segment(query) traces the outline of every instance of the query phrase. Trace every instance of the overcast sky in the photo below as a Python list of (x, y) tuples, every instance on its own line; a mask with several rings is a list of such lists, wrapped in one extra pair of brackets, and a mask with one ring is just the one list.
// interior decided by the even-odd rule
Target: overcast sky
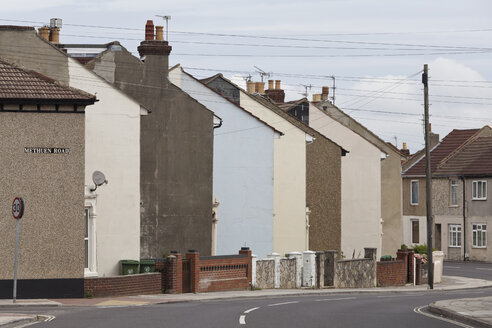
[(430, 75), (429, 85), (432, 129), (443, 137), (454, 128), (477, 128), (486, 124), (492, 125), (492, 21), (492, 1), (422, 0), (407, 1), (393, 0), (354, 0), (294, 1), (287, 0), (235, 1), (97, 0), (23, 0), (9, 1), (3, 0), (0, 24), (39, 26), (53, 17), (62, 18), (61, 43), (103, 43), (118, 40), (130, 51), (136, 53), (136, 48), (144, 36), (144, 26), (147, 19), (153, 19), (156, 25), (164, 25), (164, 21), (155, 15), (170, 15), (169, 38), (172, 49), (170, 65), (179, 63), (190, 73), (201, 79), (219, 72), (239, 83), (250, 73), (255, 81), (260, 79), (254, 65), (273, 75), (269, 78), (282, 80), (288, 99), (301, 98), (307, 84), (309, 95), (320, 92), (323, 85), (333, 86), (331, 76), (336, 76), (336, 105), (387, 141), (398, 142), (398, 148), (405, 140), (413, 153), (423, 146), (423, 94), (420, 74), (425, 62), (429, 65)]

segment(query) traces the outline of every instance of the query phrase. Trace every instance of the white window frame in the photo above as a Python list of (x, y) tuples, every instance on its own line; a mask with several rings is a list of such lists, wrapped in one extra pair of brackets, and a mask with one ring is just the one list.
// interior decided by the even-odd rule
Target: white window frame
[(457, 248), (461, 248), (462, 242), (462, 233), (461, 224), (449, 224), (448, 231), (449, 231), (448, 236), (449, 236), (448, 245), (450, 247)]
[(477, 180), (472, 182), (472, 200), (486, 200), (487, 198), (487, 181), (485, 180)]
[[(410, 183), (410, 204), (413, 205), (418, 205), (419, 203), (419, 180), (411, 180)], [(417, 187), (417, 191), (416, 196), (417, 200), (418, 201), (414, 202), (413, 195), (413, 184), (416, 183)]]
[(88, 241), (88, 267), (84, 267), (84, 277), (91, 277), (98, 276), (97, 269), (97, 261), (96, 254), (97, 256), (96, 229), (96, 219), (97, 215), (96, 210), (96, 195), (88, 195), (86, 194), (84, 214), (84, 222), (86, 219), (86, 210), (89, 214), (88, 236), (86, 237)]
[[(458, 207), (459, 205), (459, 196), (458, 192), (459, 188), (459, 184), (458, 180), (454, 179), (450, 180), (450, 206), (453, 207)], [(455, 199), (456, 201), (457, 202), (453, 203), (454, 198), (453, 197), (453, 191), (455, 194)]]
[[(477, 248), (486, 248), (487, 246), (487, 237), (486, 223), (472, 223), (472, 247)], [(479, 240), (480, 238), (480, 243), (478, 242)]]

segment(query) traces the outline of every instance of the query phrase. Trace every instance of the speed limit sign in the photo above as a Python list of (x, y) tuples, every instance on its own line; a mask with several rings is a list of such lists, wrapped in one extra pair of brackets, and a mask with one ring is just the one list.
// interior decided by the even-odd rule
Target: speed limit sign
[(12, 205), (12, 214), (15, 219), (21, 219), (23, 215), (24, 211), (24, 202), (22, 197), (16, 197), (13, 202)]

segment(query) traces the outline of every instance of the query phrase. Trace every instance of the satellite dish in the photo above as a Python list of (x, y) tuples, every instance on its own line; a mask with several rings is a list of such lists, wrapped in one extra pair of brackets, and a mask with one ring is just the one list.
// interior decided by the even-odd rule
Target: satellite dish
[(107, 184), (108, 182), (105, 177), (105, 176), (102, 172), (98, 171), (94, 171), (92, 177), (95, 187), (90, 189), (92, 192), (96, 190), (97, 188), (98, 187), (104, 184)]

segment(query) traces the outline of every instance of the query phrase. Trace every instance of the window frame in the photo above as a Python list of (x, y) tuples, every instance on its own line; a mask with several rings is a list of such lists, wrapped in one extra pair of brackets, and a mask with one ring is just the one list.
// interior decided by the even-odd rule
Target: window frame
[[(472, 183), (472, 200), (487, 200), (487, 180), (474, 180)], [(479, 195), (480, 192), (483, 195)], [(482, 186), (481, 188), (479, 187)]]
[[(413, 244), (419, 244), (420, 242), (420, 220), (418, 219), (413, 219), (409, 220), (411, 221), (411, 242)], [(414, 233), (414, 223), (418, 224), (417, 225), (417, 231), (416, 236)], [(414, 239), (415, 235), (417, 238), (417, 240), (418, 241), (414, 242)]]
[[(96, 215), (95, 204), (92, 199), (86, 199), (86, 203), (84, 209), (84, 220), (89, 224), (84, 223), (86, 229), (87, 227), (87, 233), (84, 237), (84, 252), (87, 256), (87, 262), (84, 263), (84, 277), (93, 277), (98, 276), (97, 269), (97, 262), (96, 258), (97, 254), (96, 235)], [(87, 239), (87, 249), (85, 242)]]
[[(472, 223), (472, 247), (475, 248), (487, 248), (487, 230), (486, 228), (487, 224), (485, 223)], [(483, 245), (478, 245), (478, 242), (479, 236), (482, 236), (481, 240)], [(480, 229), (477, 228), (480, 226)]]
[[(459, 181), (456, 179), (451, 179), (450, 182), (450, 207), (458, 207), (459, 205)], [(456, 197), (456, 203), (453, 203), (453, 191), (455, 191)]]
[[(419, 180), (411, 180), (410, 183), (410, 205), (416, 206), (414, 205), (419, 205)], [(417, 187), (416, 194), (416, 202), (414, 202), (413, 186), (415, 182)]]
[(455, 248), (461, 248), (462, 244), (462, 233), (461, 224), (449, 224), (448, 227), (448, 247)]

